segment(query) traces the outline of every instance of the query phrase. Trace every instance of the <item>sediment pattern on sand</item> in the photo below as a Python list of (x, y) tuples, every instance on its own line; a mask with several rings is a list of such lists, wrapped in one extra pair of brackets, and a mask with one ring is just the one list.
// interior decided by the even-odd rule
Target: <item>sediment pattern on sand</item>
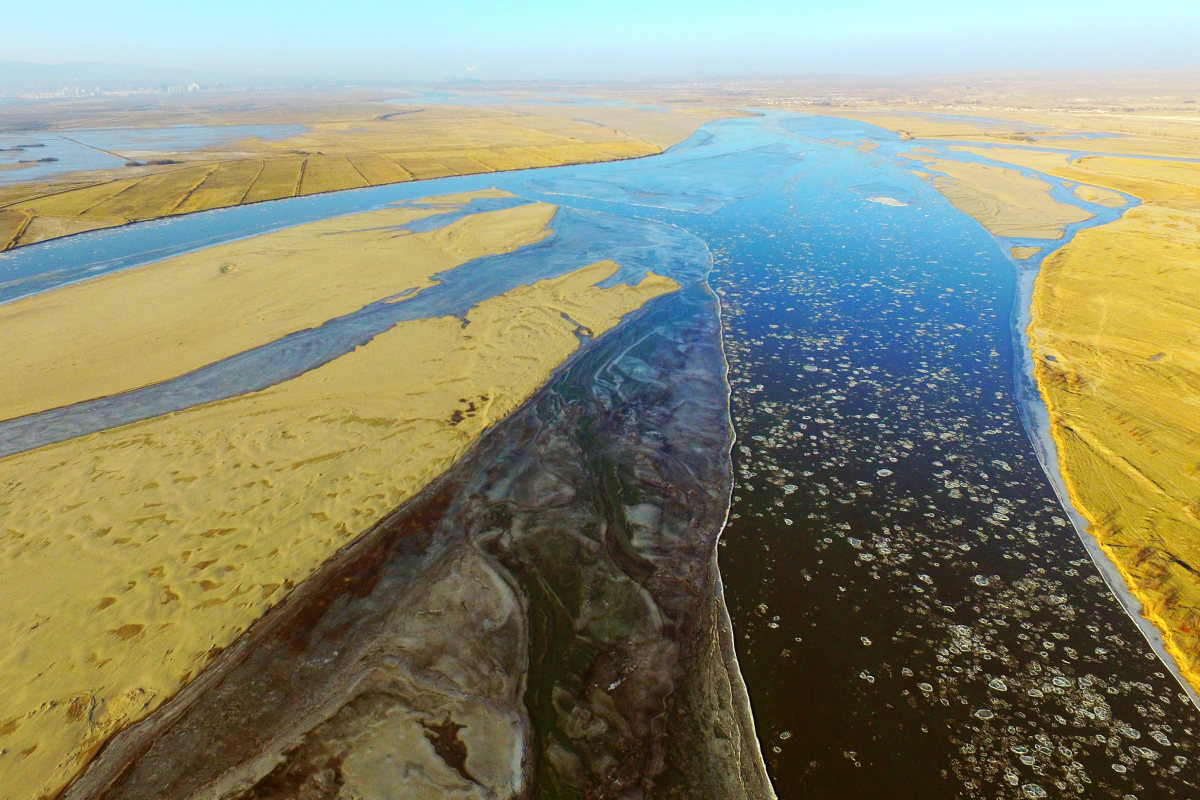
[(110, 735), (145, 716), (184, 686), (251, 624), (334, 554), (460, 459), (485, 430), (520, 406), (588, 337), (600, 335), (652, 298), (675, 291), (680, 284), (650, 272), (637, 283), (598, 287), (620, 269), (614, 262), (601, 262), (516, 288), (477, 304), (463, 318), (444, 316), (402, 322), (340, 358), (268, 389), (24, 452), (0, 460), (0, 479), (9, 489), (0, 502), (5, 534), (0, 547), (0, 580), (6, 588), (0, 680), (5, 686), (0, 781), (30, 797), (54, 793), (76, 774)]
[(713, 297), (701, 284), (648, 306), (639, 317), (594, 342), (526, 406), (494, 430), (466, 459), (326, 568), (217, 662), (200, 682), (142, 725), (117, 738), (68, 797), (174, 797), (382, 796), (383, 787), (405, 786), (406, 797), (623, 797), (631, 796), (770, 797), (733, 656), (713, 553), (729, 497), (730, 427)]

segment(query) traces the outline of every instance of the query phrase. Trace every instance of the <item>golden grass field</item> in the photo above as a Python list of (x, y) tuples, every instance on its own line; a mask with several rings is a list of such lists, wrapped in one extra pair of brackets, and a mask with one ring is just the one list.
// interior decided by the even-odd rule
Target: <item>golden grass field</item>
[[(1085, 200), (1118, 208), (1123, 191), (1142, 201), (1115, 222), (1081, 231), (1073, 241), (1047, 258), (1035, 283), (1029, 339), (1035, 357), (1037, 381), (1050, 410), (1051, 427), (1068, 490), (1106, 554), (1120, 570), (1147, 617), (1157, 625), (1185, 677), (1200, 690), (1200, 162), (1200, 116), (1194, 108), (1175, 107), (1163, 109), (1091, 110), (985, 109), (977, 113), (1017, 120), (1006, 129), (897, 114), (887, 109), (846, 109), (846, 115), (905, 132), (914, 138), (946, 137), (1009, 145), (1002, 149), (965, 146), (954, 148), (1079, 183), (1072, 191)], [(999, 190), (983, 171), (970, 175), (958, 170), (959, 187), (933, 181), (951, 200), (998, 234), (1012, 229), (997, 224)], [(1053, 136), (1073, 132), (1117, 132), (1121, 138), (1062, 141)], [(1098, 153), (1072, 162), (1065, 149)], [(1032, 192), (1013, 199), (1033, 210)], [(1027, 121), (1051, 127), (1032, 136)], [(1016, 258), (1033, 255), (1014, 247)]]
[[(150, 713), (200, 671), (209, 660), (332, 555), (448, 468), (491, 425), (515, 409), (579, 346), (576, 321), (599, 335), (650, 299), (679, 288), (672, 280), (649, 274), (638, 286), (597, 287), (618, 265), (603, 262), (484, 301), (468, 312), (469, 327), (452, 317), (404, 322), (342, 358), (270, 389), (0, 459), (0, 480), (8, 489), (1, 500), (0, 579), (6, 590), (5, 616), (0, 621), (0, 681), (6, 688), (0, 711), (0, 785), (25, 787), (28, 797), (53, 795), (80, 770), (109, 735)], [(387, 279), (368, 261), (324, 264), (339, 286), (360, 277), (380, 297), (427, 283), (430, 274), (475, 256), (509, 250), (544, 237), (553, 207), (532, 204), (466, 218), (452, 231), (425, 238), (377, 228), (383, 214), (401, 222), (411, 210), (369, 212), (337, 221), (364, 251), (395, 245), (415, 262)], [(160, 366), (120, 380), (128, 385), (159, 378), (170, 371), (155, 353), (176, 351), (192, 325), (207, 331), (213, 307), (233, 302), (232, 321), (257, 301), (250, 291), (229, 295), (223, 282), (270, 269), (254, 252), (319, 249), (331, 233), (326, 222), (248, 240), (237, 253), (195, 254), (173, 267), (183, 274), (198, 305), (173, 325), (173, 337), (140, 336), (140, 349)], [(314, 267), (265, 327), (241, 327), (211, 352), (194, 352), (188, 357), (200, 361), (359, 302), (358, 287), (343, 286), (330, 296)], [(104, 287), (89, 302), (114, 302), (113, 312), (134, 317), (129, 331), (154, 330), (159, 310)], [(41, 295), (43, 324), (66, 323), (74, 307), (52, 299), (69, 287)], [(100, 341), (89, 358), (128, 363), (112, 342)], [(131, 290), (159, 279), (153, 265), (130, 271)], [(92, 395), (112, 387), (101, 389), (67, 383), (64, 398)], [(232, 259), (245, 273), (219, 272)], [(44, 380), (28, 364), (29, 381)]]
[[(46, 112), (57, 126), (224, 124), (263, 122), (305, 123), (306, 132), (281, 142), (247, 140), (227, 147), (166, 155), (180, 163), (68, 174), (49, 181), (0, 186), (0, 251), (83, 231), (178, 214), (296, 196), (439, 177), (631, 158), (657, 153), (686, 138), (703, 123), (733, 112), (692, 107), (662, 112), (615, 108), (534, 107), (513, 109), (436, 107), (416, 108), (361, 99), (350, 104), (338, 98), (316, 98), (307, 104), (287, 106), (268, 112), (257, 106), (198, 110), (186, 108), (126, 114), (103, 108), (87, 113), (67, 107)], [(0, 131), (7, 122), (0, 110)]]

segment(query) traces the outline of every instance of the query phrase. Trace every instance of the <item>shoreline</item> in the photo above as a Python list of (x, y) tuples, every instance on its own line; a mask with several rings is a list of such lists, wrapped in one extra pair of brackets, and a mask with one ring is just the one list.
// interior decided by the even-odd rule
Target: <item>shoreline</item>
[[(736, 639), (724, 592), (724, 585), (719, 562), (719, 546), (730, 519), (736, 475), (732, 471), (732, 452), (737, 443), (737, 431), (732, 412), (732, 387), (728, 380), (729, 364), (725, 347), (724, 326), (724, 307), (720, 297), (705, 278), (704, 286), (716, 305), (717, 317), (717, 343), (722, 362), (721, 377), (726, 389), (726, 409), (730, 433), (729, 447), (725, 456), (731, 467), (730, 483), (723, 518), (713, 543), (711, 558), (711, 564), (715, 577), (715, 603), (718, 611), (717, 624), (721, 650), (730, 684), (733, 702), (744, 735), (753, 748), (751, 755), (759, 769), (767, 791), (767, 800), (777, 800), (775, 789), (766, 766), (762, 741), (758, 734), (748, 688), (745, 683), (737, 656)], [(712, 262), (710, 249), (710, 274), (715, 266)]]
[[(129, 775), (135, 774), (160, 738), (179, 727), (190, 727), (189, 716), (213, 700), (210, 693), (231, 680), (237, 686), (237, 671), (253, 658), (259, 643), (273, 638), (315, 635), (322, 614), (338, 605), (352, 575), (365, 575), (368, 583), (406, 538), (432, 536), (428, 559), (434, 565), (458, 547), (478, 547), (469, 540), (439, 542), (437, 519), (424, 513), (428, 505), (453, 507), (453, 497), (472, 481), (474, 461), (488, 460), (490, 451), (504, 451), (513, 428), (556, 388), (557, 379), (570, 372), (611, 335), (644, 319), (674, 294), (651, 300), (559, 364), (544, 384), (520, 406), (486, 432), (452, 466), (365, 531), (349, 541), (279, 603), (258, 619), (205, 669), (151, 715), (112, 736), (61, 793), (64, 800), (102, 795), (112, 790), (120, 796)], [(728, 698), (738, 729), (740, 746), (733, 749), (743, 757), (725, 765), (731, 778), (740, 775), (753, 798), (774, 799), (737, 660), (717, 559), (718, 543), (729, 513), (730, 482), (723, 507), (715, 505), (702, 516), (707, 524), (695, 534), (695, 542), (711, 541), (707, 557), (697, 563), (712, 568), (711, 593), (694, 598), (696, 615), (710, 618), (713, 632), (682, 668), (697, 681), (679, 679), (673, 695), (681, 708), (695, 703), (694, 691), (721, 692), (721, 673), (711, 669), (719, 664), (728, 682)], [(311, 725), (320, 725), (329, 705), (342, 702), (336, 692), (326, 698), (324, 693), (304, 717), (265, 731), (265, 750), (258, 750), (241, 765), (223, 772), (208, 787), (230, 786), (229, 776), (249, 776), (244, 770), (271, 772), (273, 754), (294, 748)], [(720, 748), (697, 754), (704, 765), (719, 759)], [(727, 386), (723, 341), (718, 335), (716, 345), (722, 359), (721, 381)], [(717, 310), (720, 302), (705, 280), (700, 283)], [(711, 323), (720, 332), (719, 314)], [(761, 780), (762, 791), (755, 791), (755, 779)], [(730, 416), (730, 450), (734, 440)], [(729, 449), (717, 457), (728, 460)], [(529, 713), (525, 699), (519, 706)]]
[(1134, 591), (1128, 578), (1090, 529), (1092, 523), (1079, 503), (1059, 454), (1061, 443), (1052, 419), (1053, 403), (1042, 387), (1037, 368), (1038, 354), (1034, 351), (1028, 331), (1035, 321), (1033, 295), (1042, 274), (1041, 265), (1046, 257), (1070, 245), (1071, 238), (1044, 253), (1033, 270), (1014, 263), (1017, 273), (1012, 318), (1012, 333), (1014, 348), (1014, 388), (1021, 418), (1039, 461), (1062, 507), (1093, 564), (1120, 607), (1133, 622), (1169, 674), (1173, 676), (1196, 709), (1200, 711), (1200, 690), (1190, 681), (1176, 657), (1166, 628), (1157, 623), (1145, 613), (1145, 604)]
[[(1160, 616), (1151, 612), (1128, 576), (1090, 528), (1092, 524), (1060, 456), (1062, 442), (1053, 420), (1055, 412), (1052, 400), (1042, 388), (1039, 354), (1033, 350), (1031, 331), (1036, 318), (1033, 298), (1046, 258), (1072, 245), (1080, 231), (1102, 228), (1121, 221), (1129, 211), (1145, 206), (1147, 198), (1130, 193), (1130, 188), (1097, 182), (1089, 183), (1075, 176), (1076, 189), (1085, 188), (1110, 193), (1125, 199), (1124, 208), (1088, 200), (1075, 191), (1074, 197), (1093, 206), (1107, 206), (1119, 212), (1115, 218), (1097, 224), (1084, 221), (1067, 225), (1062, 237), (1055, 241), (1042, 240), (1041, 251), (1023, 259), (1008, 247), (1015, 241), (993, 232), (987, 222), (959, 207), (985, 229), (1013, 266), (1016, 280), (1011, 318), (1013, 353), (1013, 385), (1022, 424), (1057, 498), (1094, 566), (1126, 615), (1134, 622), (1154, 653), (1196, 709), (1200, 711), (1200, 675), (1190, 676), (1183, 666), (1169, 626), (1161, 623)], [(1023, 144), (988, 142), (991, 147), (1044, 150), (1071, 153), (1070, 149), (1043, 142)], [(886, 121), (870, 121), (858, 116), (833, 113), (827, 116), (856, 119), (896, 132)], [(1195, 161), (1163, 155), (1123, 156), (1139, 160)], [(913, 138), (952, 143), (962, 137), (925, 134)], [(1003, 162), (1015, 168), (1026, 166), (1018, 162)], [(1045, 168), (1034, 165), (1035, 175)], [(1061, 178), (1053, 171), (1043, 174)]]
[[(706, 616), (712, 628), (701, 641), (707, 653), (696, 656), (694, 664), (703, 668), (697, 681), (681, 679), (680, 707), (695, 705), (695, 692), (726, 694), (725, 707), (737, 726), (734, 763), (722, 759), (723, 748), (703, 748), (697, 756), (710, 764), (737, 763), (738, 773), (747, 786), (764, 787), (753, 796), (774, 798), (754, 726), (746, 690), (739, 668), (717, 560), (716, 546), (729, 514), (730, 488), (723, 507), (716, 504), (705, 515), (705, 528), (695, 534), (697, 543), (711, 542), (711, 550), (702, 561), (711, 571), (711, 590), (699, 598), (696, 613)], [(253, 641), (260, 641), (288, 615), (279, 610), (285, 605), (292, 607), (309, 603), (324, 590), (308, 580), (298, 582), (292, 592), (217, 656), (220, 672), (206, 668), (162, 703), (162, 722), (155, 722), (158, 711), (125, 729), (113, 732), (68, 786), (73, 787), (82, 782), (109, 747), (121, 763), (119, 770), (148, 751), (144, 735), (135, 735), (132, 731), (146, 731), (152, 739), (155, 731), (170, 725), (195, 705), (208, 703), (206, 691), (221, 684), (224, 676), (254, 655)], [(350, 539), (321, 565), (311, 578), (328, 582), (328, 576), (356, 560), (368, 557), (372, 543), (381, 541), (379, 530), (414, 507), (421, 497), (430, 497), (445, 488), (448, 474), (487, 439), (481, 439), (417, 494), (390, 511), (378, 523)], [(725, 416), (732, 432), (732, 421), (728, 407), (730, 389), (727, 378), (728, 369), (720, 325), (720, 302), (706, 280), (701, 279), (703, 290), (713, 304), (711, 325), (717, 332), (715, 347), (721, 358), (720, 379), (724, 387), (724, 407), (715, 411)], [(574, 365), (585, 348), (578, 348), (570, 359), (555, 367), (542, 385), (543, 389)], [(652, 299), (617, 326), (632, 324), (658, 306)], [(508, 420), (530, 406), (539, 395), (531, 396), (502, 419)], [(90, 795), (91, 790), (67, 788), (65, 796)], [(725, 451), (713, 454), (728, 461), (733, 439), (732, 434)], [(713, 260), (709, 252), (709, 271)], [(127, 735), (133, 741), (125, 745)]]
[[(208, 664), (149, 714), (130, 725), (112, 733), (74, 778), (60, 789), (59, 797), (65, 798), (100, 796), (122, 778), (128, 766), (150, 750), (158, 734), (172, 725), (252, 654), (256, 644), (275, 633), (310, 602), (318, 600), (324, 593), (337, 590), (331, 584), (345, 571), (360, 562), (369, 562), (375, 550), (386, 544), (385, 540), (393, 527), (423, 505), (432, 503), (457, 480), (457, 468), (496, 443), (497, 435), (541, 399), (549, 386), (574, 366), (607, 335), (645, 316), (658, 298), (654, 298), (628, 315), (616, 326), (587, 341), (553, 369), (538, 389), (506, 415), (497, 420), (444, 470), (369, 527), (350, 538), (287, 594), (256, 619)], [(100, 763), (111, 746), (127, 757), (119, 763), (111, 776), (88, 779), (93, 768), (103, 770), (108, 766)], [(137, 734), (143, 730), (149, 738), (144, 741)], [(95, 780), (105, 781), (103, 785), (94, 785)]]
[[(471, 334), (462, 334), (459, 320), (412, 321), (314, 373), (235, 402), (209, 404), (180, 415), (3, 460), (5, 470), (27, 488), (9, 498), (13, 531), (46, 529), (41, 520), (51, 513), (38, 496), (78, 497), (81, 502), (54, 519), (65, 538), (13, 566), (24, 551), (13, 545), (4, 567), (18, 598), (7, 626), (18, 646), (4, 666), (14, 685), (11, 707), (23, 717), (13, 735), (11, 754), (41, 738), (40, 759), (4, 759), (16, 783), (57, 772), (59, 741), (50, 746), (42, 731), (59, 731), (66, 773), (109, 733), (142, 715), (142, 707), (127, 710), (121, 699), (134, 692), (151, 708), (202, 669), (213, 647), (226, 646), (269, 605), (274, 591), (298, 583), (370, 523), (460, 458), (472, 439), (531, 395), (560, 361), (580, 348), (579, 325), (600, 334), (655, 296), (678, 290), (676, 282), (649, 274), (636, 286), (596, 287), (617, 265), (602, 262), (504, 295), (473, 308)], [(52, 606), (54, 615), (25, 630), (19, 624), (43, 603), (46, 585), (38, 576), (79, 569), (77, 582)], [(86, 693), (95, 685), (95, 700), (107, 713), (58, 720), (49, 699)], [(128, 534), (112, 540), (101, 535), (85, 555), (66, 543), (88, 533), (91, 518)], [(463, 381), (440, 383), (437, 352), (463, 353)], [(35, 669), (55, 658), (97, 664), (85, 674)], [(544, 331), (540, 344), (518, 357), (516, 372), (500, 367), (508, 353), (519, 352), (534, 330)], [(339, 492), (320, 495), (304, 490), (308, 478), (332, 474)], [(182, 617), (154, 602), (157, 591), (192, 610)], [(157, 535), (184, 519), (201, 519), (179, 538)], [(413, 339), (433, 346), (428, 352), (396, 360)], [(331, 409), (315, 417), (293, 414), (316, 399)], [(143, 524), (137, 508), (157, 500), (161, 513)], [(143, 571), (151, 577), (125, 589), (118, 578)], [(137, 441), (146, 454), (129, 464), (128, 443)], [(99, 478), (85, 486), (74, 476), (95, 467)], [(405, 380), (409, 392), (396, 398), (387, 386)], [(403, 436), (412, 450), (394, 452), (393, 436)], [(397, 376), (380, 375), (373, 365), (390, 363)], [(100, 567), (106, 561), (121, 565), (117, 573)], [(183, 546), (194, 558), (171, 556)], [(155, 467), (165, 458), (177, 472)], [(121, 471), (103, 466), (124, 459)], [(164, 483), (138, 477), (153, 472)], [(220, 437), (194, 431), (222, 430)]]
[[(100, 231), (116, 230), (136, 225), (180, 218), (244, 207), (249, 207), (310, 197), (369, 190), (392, 186), (483, 175), (505, 175), (535, 170), (639, 160), (665, 154), (673, 147), (637, 156), (625, 156), (604, 160), (574, 161), (546, 166), (519, 167), (511, 169), (458, 173), (441, 177), (405, 180), (340, 189), (332, 189), (284, 197), (256, 200), (212, 208), (195, 210), (117, 223), (74, 232), (26, 244), (9, 244), (0, 250), (0, 260), (7, 253), (52, 242), (56, 242)], [(286, 225), (279, 228), (272, 228), (250, 235), (246, 238), (285, 229), (296, 225)], [(43, 290), (2, 302), (5, 303), (35, 295), (48, 290)], [(194, 250), (206, 249), (209, 245), (204, 245)], [(200, 166), (206, 162), (196, 162)], [(193, 250), (171, 255), (179, 255)]]

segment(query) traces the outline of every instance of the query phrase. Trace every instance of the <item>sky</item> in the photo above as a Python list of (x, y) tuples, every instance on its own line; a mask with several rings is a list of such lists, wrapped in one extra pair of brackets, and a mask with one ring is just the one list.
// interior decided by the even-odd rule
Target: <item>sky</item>
[(894, 0), (763, 1), (669, 0), (507, 0), (344, 0), (338, 3), (303, 0), (195, 0), (187, 4), (158, 0), (50, 0), (38, 3), (0, 0), (5, 7), (0, 35), (0, 60), (42, 63), (91, 62), (228, 73), (250, 77), (340, 80), (417, 81), (468, 78), (487, 80), (667, 80), (819, 74), (905, 74), (1017, 69), (1078, 69), (1200, 67), (1200, 3), (1195, 0), (1026, 0), (898, 2)]

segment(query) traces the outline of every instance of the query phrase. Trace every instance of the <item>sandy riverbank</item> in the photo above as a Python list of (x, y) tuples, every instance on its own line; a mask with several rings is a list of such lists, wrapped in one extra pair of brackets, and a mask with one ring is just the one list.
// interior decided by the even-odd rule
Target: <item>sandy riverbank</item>
[[(1077, 130), (1123, 133), (1120, 138), (1053, 140), (1003, 148), (951, 147), (1078, 183), (1073, 192), (1083, 200), (1113, 207), (1124, 205), (1123, 192), (1142, 200), (1115, 222), (1084, 230), (1043, 262), (1032, 294), (1029, 336), (1038, 388), (1044, 399), (1066, 489), (1104, 555), (1119, 572), (1136, 601), (1116, 591), (1131, 613), (1142, 612), (1161, 632), (1169, 666), (1200, 689), (1200, 493), (1200, 303), (1200, 163), (1195, 163), (1200, 127), (1195, 118), (1130, 114), (1022, 114), (1027, 119)], [(1015, 137), (993, 125), (883, 114), (867, 120), (898, 130), (1011, 144)], [(1070, 134), (1072, 129), (1051, 127), (1037, 135)], [(982, 218), (991, 210), (967, 193)], [(1065, 149), (1098, 153), (1073, 160)], [(964, 183), (979, 183), (977, 176), (961, 175)]]
[[(7, 589), (0, 624), (0, 680), (8, 688), (0, 714), (0, 785), (24, 787), (29, 798), (54, 793), (71, 778), (110, 735), (152, 711), (198, 673), (210, 659), (338, 550), (456, 461), (489, 425), (516, 409), (579, 345), (576, 322), (599, 335), (650, 299), (679, 288), (673, 281), (650, 274), (637, 286), (596, 287), (618, 267), (606, 261), (487, 300), (470, 311), (466, 327), (455, 317), (403, 322), (358, 350), (307, 374), (268, 390), (115, 429), (0, 460), (0, 479), (9, 489), (0, 503), (6, 529), (0, 544), (0, 580)], [(501, 246), (483, 241), (468, 248), (483, 251)]]
[[(305, 131), (283, 141), (249, 140), (187, 152), (155, 154), (164, 162), (64, 174), (55, 179), (0, 186), (0, 251), (83, 231), (172, 215), (276, 199), (440, 177), (635, 158), (655, 154), (687, 138), (706, 122), (740, 113), (711, 107), (649, 109), (613, 106), (588, 106), (584, 120), (579, 106), (530, 105), (521, 107), (436, 105), (407, 107), (383, 101), (383, 97), (336, 97), (318, 92), (289, 96), (255, 96), (248, 107), (203, 106), (216, 98), (198, 99), (196, 108), (122, 109), (117, 101), (102, 101), (83, 107), (50, 103), (40, 108), (38, 124), (50, 129), (101, 127), (151, 127), (199, 123), (217, 125), (251, 122), (302, 125)], [(0, 125), (20, 111), (0, 109)]]
[[(0, 354), (0, 374), (21, 376), (0, 386), (0, 419), (7, 419), (160, 382), (356, 310), (388, 297), (433, 286), (432, 275), (488, 253), (506, 253), (545, 238), (556, 207), (538, 203), (472, 215), (430, 232), (414, 233), (402, 228), (407, 223), (439, 213), (439, 209), (402, 206), (325, 220), (207, 249), (65, 287), (0, 306), (0, 325), (7, 345)], [(493, 191), (447, 198), (428, 198), (445, 208), (497, 194)]]

